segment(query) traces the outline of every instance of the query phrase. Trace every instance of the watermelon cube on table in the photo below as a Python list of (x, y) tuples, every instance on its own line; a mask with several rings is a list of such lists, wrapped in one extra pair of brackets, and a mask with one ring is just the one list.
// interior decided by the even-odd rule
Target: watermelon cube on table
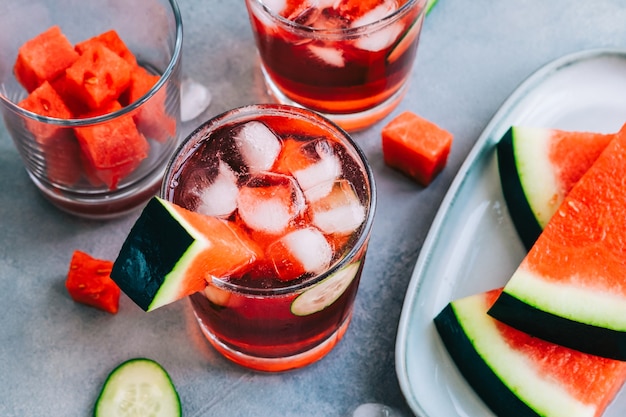
[(595, 356), (542, 340), (493, 319), (486, 313), (501, 293), (501, 288), (452, 301), (434, 318), (435, 326), (449, 354), (468, 383), (497, 416), (533, 417), (538, 416), (565, 417), (598, 417), (604, 412), (626, 380), (626, 362)]
[(65, 284), (68, 292), (74, 301), (97, 308), (115, 315), (118, 312), (119, 306), (120, 289), (110, 277), (110, 273), (113, 265), (113, 261), (98, 259), (84, 252), (77, 250), (73, 253)]
[(446, 164), (453, 140), (452, 134), (429, 121), (411, 112), (407, 111), (397, 116), (382, 129), (382, 148), (384, 160), (386, 164), (401, 171), (411, 177), (424, 186), (428, 186), (437, 174), (442, 171)]
[[(149, 151), (149, 145), (146, 139), (137, 129), (132, 117), (128, 115), (123, 115), (111, 120), (88, 126), (74, 128), (75, 133), (81, 149), (86, 171), (91, 174), (90, 177), (98, 180), (105, 184), (109, 189), (115, 189), (121, 179), (132, 173), (147, 156)], [(113, 112), (122, 108), (118, 102), (113, 102), (108, 105), (99, 109), (93, 115)]]
[(137, 65), (136, 57), (124, 42), (115, 30), (110, 30), (78, 43), (75, 46), (75, 50), (81, 55), (88, 49), (97, 43), (100, 43), (121, 57), (133, 66)]
[[(26, 128), (31, 132), (35, 140), (40, 146), (45, 161), (47, 178), (53, 183), (68, 185), (75, 184), (80, 178), (82, 172), (79, 155), (80, 150), (72, 129), (58, 126), (32, 119), (25, 119)], [(39, 115), (53, 118), (66, 119), (71, 118), (72, 114), (61, 97), (48, 81), (44, 81), (41, 85), (31, 92), (25, 99), (18, 103), (20, 107)]]
[(60, 75), (79, 58), (79, 54), (75, 51), (73, 46), (61, 31), (58, 26), (52, 26), (47, 30), (27, 41), (19, 48), (17, 58), (13, 69), (15, 76), (18, 81), (28, 92), (32, 91), (45, 81), (51, 81)]
[(100, 108), (109, 101), (117, 100), (120, 94), (129, 86), (133, 66), (101, 43), (95, 42), (65, 71), (69, 86), (73, 91), (90, 109), (95, 110)]

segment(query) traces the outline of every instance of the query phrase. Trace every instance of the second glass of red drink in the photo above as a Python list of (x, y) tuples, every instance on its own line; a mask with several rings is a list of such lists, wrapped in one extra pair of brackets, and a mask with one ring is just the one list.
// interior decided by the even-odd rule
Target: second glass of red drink
[(246, 0), (247, 6), (261, 61), (261, 68), (270, 93), (280, 102), (302, 106), (321, 113), (349, 131), (364, 129), (389, 114), (403, 98), (407, 88), (407, 82), (413, 66), (425, 12), (426, 0)]

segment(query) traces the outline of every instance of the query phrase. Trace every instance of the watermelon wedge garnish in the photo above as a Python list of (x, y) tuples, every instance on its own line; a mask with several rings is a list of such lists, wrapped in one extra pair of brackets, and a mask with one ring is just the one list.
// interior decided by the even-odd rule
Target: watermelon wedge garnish
[(196, 213), (154, 196), (148, 203), (135, 223), (125, 241), (113, 265), (111, 276), (125, 294), (146, 311), (150, 311), (202, 290), (213, 277), (225, 277), (253, 263), (257, 257), (254, 243), (244, 238), (242, 233), (228, 222), (217, 218)]

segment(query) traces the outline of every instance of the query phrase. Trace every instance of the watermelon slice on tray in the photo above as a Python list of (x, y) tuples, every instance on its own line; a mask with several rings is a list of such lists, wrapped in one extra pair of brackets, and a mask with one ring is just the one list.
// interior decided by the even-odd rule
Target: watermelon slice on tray
[(626, 360), (626, 257), (623, 220), (626, 209), (626, 194), (624, 186), (626, 175), (626, 126), (613, 139), (591, 167), (569, 192), (505, 287), (503, 291), (489, 311), (492, 316), (520, 330), (552, 342), (585, 352), (614, 359)]
[(536, 338), (497, 321), (488, 315), (487, 311), (498, 297), (502, 289), (495, 289), (488, 292), (467, 297), (449, 303), (435, 318), (436, 328), (448, 352), (462, 374), (475, 391), (497, 416), (597, 417), (602, 414), (626, 380), (626, 362), (609, 359), (583, 353)]
[(521, 126), (512, 126), (497, 144), (498, 166), (503, 193), (510, 214), (516, 229), (526, 248), (530, 248), (552, 216), (556, 211), (569, 191), (591, 166), (615, 135), (590, 132), (583, 132)]

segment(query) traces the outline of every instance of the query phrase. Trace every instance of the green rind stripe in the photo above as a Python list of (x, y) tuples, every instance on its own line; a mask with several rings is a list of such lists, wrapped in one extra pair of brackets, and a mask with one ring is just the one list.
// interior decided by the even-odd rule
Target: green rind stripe
[[(534, 416), (593, 417), (597, 408), (592, 404), (585, 404), (572, 397), (565, 387), (544, 374), (541, 369), (541, 360), (534, 362), (523, 349), (513, 349), (494, 319), (486, 314), (485, 294), (480, 294), (454, 301), (446, 312), (447, 316), (448, 332), (456, 338), (462, 353), (454, 359), (462, 372), (476, 390), (484, 401), (497, 415)], [(468, 365), (472, 367), (469, 371), (462, 371)], [(545, 353), (550, 354), (552, 350), (546, 348)], [(472, 372), (469, 379), (465, 372)], [(450, 348), (450, 341), (446, 346)]]
[(519, 127), (513, 127), (513, 144), (518, 174), (529, 205), (540, 227), (544, 228), (558, 208), (564, 196), (560, 191), (556, 177), (554, 165), (550, 159), (550, 147), (552, 143), (553, 130), (545, 128)]
[(525, 302), (506, 292), (502, 292), (488, 312), (489, 315), (519, 330), (548, 341), (587, 353), (618, 360), (626, 360), (626, 333), (603, 327), (598, 327), (564, 318), (544, 311)]
[(503, 136), (497, 145), (498, 166), (502, 192), (514, 225), (517, 231), (519, 236), (527, 250), (530, 249), (542, 231), (542, 229), (530, 205), (521, 182), (516, 161), (514, 146), (514, 131), (511, 127)]
[(500, 416), (511, 415), (522, 417), (538, 417), (536, 413), (515, 395), (500, 379), (477, 352), (458, 320), (452, 305), (448, 304), (434, 320), (436, 328), (448, 352), (463, 376), (478, 395), (495, 414)]

